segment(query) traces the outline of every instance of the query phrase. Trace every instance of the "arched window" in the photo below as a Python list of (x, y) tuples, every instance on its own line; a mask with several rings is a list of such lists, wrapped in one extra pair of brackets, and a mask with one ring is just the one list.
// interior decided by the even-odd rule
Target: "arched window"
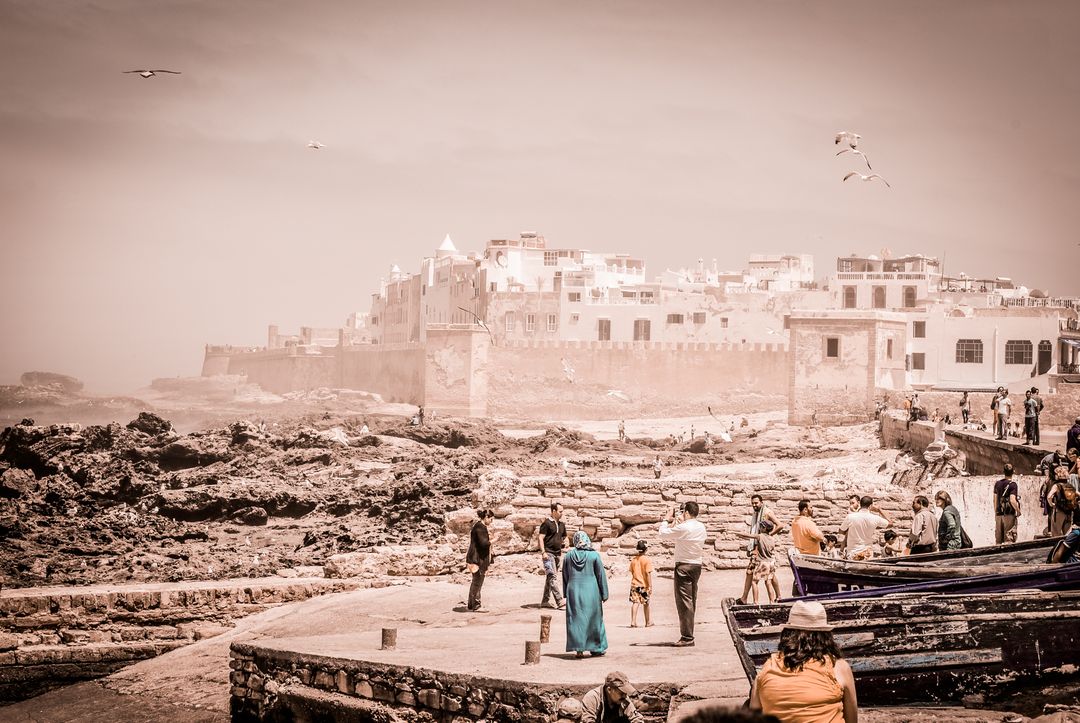
[(956, 363), (972, 363), (979, 364), (983, 363), (983, 344), (981, 339), (959, 339), (956, 343)]
[(1033, 363), (1033, 346), (1031, 341), (1027, 340), (1007, 340), (1005, 347), (1005, 364), (1020, 364), (1029, 365)]
[(916, 287), (910, 286), (905, 286), (903, 292), (903, 306), (906, 308), (914, 308), (916, 305), (917, 291)]
[(854, 309), (857, 305), (857, 291), (855, 286), (845, 286), (843, 290), (844, 297), (843, 304), (843, 308), (848, 309)]
[(886, 308), (886, 290), (884, 286), (875, 286), (873, 289), (873, 308)]

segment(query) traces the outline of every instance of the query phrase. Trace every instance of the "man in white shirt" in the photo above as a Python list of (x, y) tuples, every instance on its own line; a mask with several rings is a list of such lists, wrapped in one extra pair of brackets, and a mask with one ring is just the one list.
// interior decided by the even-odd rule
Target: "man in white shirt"
[(874, 505), (873, 499), (867, 495), (860, 498), (860, 510), (848, 514), (840, 528), (840, 532), (845, 534), (845, 545), (846, 557), (850, 559), (863, 559), (872, 555), (872, 551), (875, 544), (878, 530), (892, 526), (892, 522), (878, 506)]
[(661, 522), (659, 532), (661, 539), (671, 540), (675, 542), (674, 557), (674, 589), (676, 606), (680, 624), (680, 639), (673, 644), (677, 647), (688, 647), (694, 645), (694, 622), (699, 579), (701, 574), (703, 546), (706, 538), (706, 530), (703, 524), (696, 519), (700, 509), (696, 502), (690, 501), (683, 504), (678, 512), (673, 508), (666, 519)]

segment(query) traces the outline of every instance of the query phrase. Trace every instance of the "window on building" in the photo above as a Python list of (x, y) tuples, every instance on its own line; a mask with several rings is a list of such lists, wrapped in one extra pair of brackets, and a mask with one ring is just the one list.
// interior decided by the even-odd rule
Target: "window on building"
[(535, 331), (535, 314), (530, 313), (526, 315), (526, 332), (531, 333)]
[(873, 308), (880, 309), (886, 308), (886, 288), (883, 286), (873, 286), (873, 302), (872, 304)]
[(374, 326), (378, 326), (379, 317), (377, 316), (372, 316), (371, 319), (371, 325)]
[(853, 266), (851, 260), (838, 260), (838, 272), (845, 272), (849, 273), (853, 271)]
[(911, 355), (911, 370), (925, 370), (925, 353), (917, 352)]
[(1027, 340), (1007, 340), (1005, 347), (1005, 364), (1018, 364), (1031, 365), (1033, 362), (1033, 345), (1031, 341)]
[(651, 321), (648, 319), (636, 319), (634, 322), (634, 341), (649, 341), (651, 337)]
[(547, 332), (553, 332), (557, 331), (557, 322), (558, 318), (556, 314), (547, 314)]
[(581, 292), (568, 292), (568, 302), (581, 302)]
[(706, 324), (706, 316), (705, 312), (693, 312), (693, 323), (697, 325)]
[(497, 292), (498, 288), (498, 286), (497, 282), (490, 282), (489, 287), (489, 291), (493, 293)]
[(972, 363), (979, 364), (983, 363), (983, 345), (982, 340), (976, 339), (961, 339), (956, 342), (956, 355), (955, 359), (956, 363)]
[(917, 292), (917, 288), (912, 286), (905, 286), (903, 289), (903, 304), (904, 308), (913, 308), (916, 306)]
[(912, 334), (913, 338), (926, 338), (926, 321), (914, 321), (912, 327)]
[(721, 328), (728, 328), (729, 324), (729, 320), (728, 317), (721, 317), (720, 322), (721, 320)]
[(667, 315), (667, 324), (684, 324), (684, 315), (682, 314), (673, 313)]
[(544, 266), (556, 266), (558, 262), (558, 255), (557, 251), (544, 251)]
[(512, 312), (506, 312), (504, 318), (504, 328), (506, 332), (513, 332), (514, 328), (514, 316)]
[(611, 335), (611, 321), (608, 319), (598, 319), (598, 341), (610, 341)]
[(840, 339), (836, 337), (827, 337), (825, 340), (825, 346), (826, 358), (839, 358)]
[(789, 330), (790, 328), (790, 315), (784, 315), (783, 320), (783, 329), (785, 330)]
[(649, 304), (654, 303), (655, 300), (654, 293), (650, 291), (642, 291), (640, 294), (640, 303), (645, 304)]
[(569, 316), (570, 323), (575, 324), (579, 322), (580, 318), (580, 314), (576, 313), (574, 313)]
[(893, 339), (886, 339), (886, 355), (888, 359), (893, 359)]
[(857, 308), (857, 291), (855, 286), (845, 286), (843, 289), (843, 308), (848, 309), (852, 309)]

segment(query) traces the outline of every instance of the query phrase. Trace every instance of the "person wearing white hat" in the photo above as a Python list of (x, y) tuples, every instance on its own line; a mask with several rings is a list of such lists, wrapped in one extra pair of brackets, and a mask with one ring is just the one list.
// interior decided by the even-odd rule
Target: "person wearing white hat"
[(857, 723), (858, 715), (854, 678), (850, 665), (842, 658), (833, 636), (824, 605), (815, 601), (796, 601), (791, 608), (788, 621), (782, 629), (777, 652), (768, 658), (758, 673), (751, 690), (750, 707), (775, 716), (783, 723)]

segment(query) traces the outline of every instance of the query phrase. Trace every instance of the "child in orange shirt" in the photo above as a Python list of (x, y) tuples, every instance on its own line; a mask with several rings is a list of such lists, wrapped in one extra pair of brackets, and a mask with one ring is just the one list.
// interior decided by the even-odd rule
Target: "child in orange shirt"
[(637, 545), (637, 553), (630, 562), (630, 570), (632, 578), (629, 598), (631, 603), (631, 627), (637, 627), (638, 608), (643, 608), (645, 627), (652, 627), (649, 599), (651, 595), (653, 566), (651, 560), (646, 556), (647, 544), (645, 540), (638, 540)]

